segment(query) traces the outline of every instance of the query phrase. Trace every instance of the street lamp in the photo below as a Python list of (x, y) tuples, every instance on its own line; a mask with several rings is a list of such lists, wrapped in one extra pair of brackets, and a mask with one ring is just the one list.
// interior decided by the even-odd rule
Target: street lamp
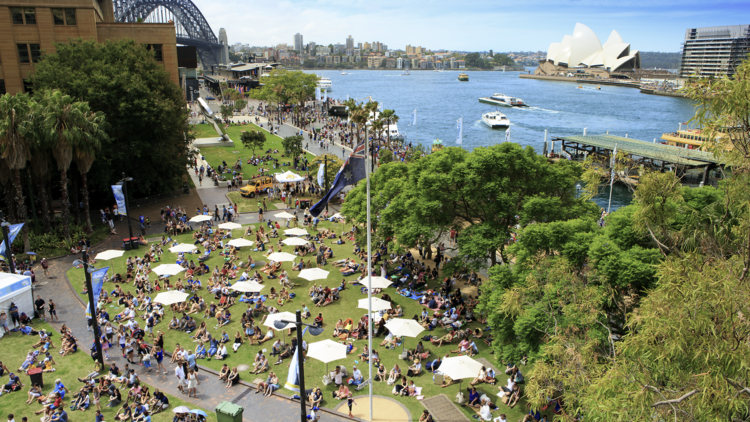
[(91, 274), (98, 269), (92, 266), (89, 266), (88, 262), (89, 260), (87, 251), (85, 248), (82, 252), (82, 256), (81, 260), (76, 260), (73, 262), (73, 266), (83, 265), (85, 276), (86, 288), (88, 293), (89, 305), (93, 324), (92, 325), (95, 341), (95, 348), (96, 358), (104, 368), (104, 362), (100, 337), (100, 329), (97, 318), (96, 303), (94, 297)]
[(576, 199), (578, 199), (580, 195), (582, 188), (580, 183), (579, 182), (576, 186)]
[(125, 200), (126, 214), (126, 218), (128, 223), (129, 235), (129, 242), (132, 248), (133, 242), (133, 236), (131, 222), (129, 214), (130, 210), (129, 201), (128, 202), (127, 183), (125, 182), (129, 182), (133, 181), (133, 177), (126, 177), (124, 171), (122, 174), (122, 180), (117, 184), (121, 184), (123, 188), (123, 195)]
[(304, 380), (304, 360), (302, 352), (302, 327), (303, 325), (308, 327), (308, 331), (311, 335), (316, 336), (320, 335), (324, 330), (324, 328), (314, 325), (303, 323), (301, 319), (301, 310), (296, 310), (296, 321), (290, 321), (281, 319), (274, 321), (274, 327), (277, 329), (282, 330), (286, 328), (287, 324), (295, 324), (297, 335), (297, 351), (299, 374), (299, 379), (301, 411), (301, 422), (307, 422), (307, 416), (305, 402), (306, 396)]
[(0, 211), (0, 225), (2, 230), (3, 240), (5, 244), (5, 252), (6, 262), (8, 263), (11, 275), (15, 273), (15, 269), (13, 259), (12, 261), (11, 244), (9, 237), (10, 223), (6, 221), (3, 216), (2, 211)]

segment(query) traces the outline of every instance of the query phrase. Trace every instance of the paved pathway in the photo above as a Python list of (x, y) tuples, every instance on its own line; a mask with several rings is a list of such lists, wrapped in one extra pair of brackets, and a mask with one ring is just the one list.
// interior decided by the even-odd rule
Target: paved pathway
[(438, 422), (468, 422), (470, 419), (459, 409), (456, 406), (445, 394), (442, 394), (434, 397), (424, 399), (422, 403), (428, 410), (433, 417)]

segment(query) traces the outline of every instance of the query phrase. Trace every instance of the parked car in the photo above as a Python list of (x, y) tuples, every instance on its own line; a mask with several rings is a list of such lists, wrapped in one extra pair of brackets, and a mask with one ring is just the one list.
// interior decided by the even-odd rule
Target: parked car
[(215, 100), (215, 98), (211, 96), (207, 96), (206, 99), (207, 100)]

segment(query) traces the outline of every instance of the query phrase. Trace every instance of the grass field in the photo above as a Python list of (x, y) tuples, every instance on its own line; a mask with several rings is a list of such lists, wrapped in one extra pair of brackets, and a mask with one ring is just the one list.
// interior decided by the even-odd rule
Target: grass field
[[(37, 421), (40, 416), (34, 415), (35, 411), (41, 409), (41, 405), (35, 403), (31, 405), (26, 405), (27, 394), (31, 386), (27, 375), (19, 374), (16, 370), (24, 360), (27, 353), (38, 340), (38, 336), (26, 336), (19, 333), (13, 333), (0, 339), (0, 358), (10, 371), (16, 373), (20, 378), (24, 386), (20, 392), (4, 393), (0, 398), (0, 415), (4, 417), (9, 414), (13, 413), (17, 422), (24, 416), (28, 417), (30, 421)], [(83, 349), (69, 356), (61, 357), (54, 351), (54, 358), (57, 363), (55, 373), (44, 373), (44, 395), (54, 390), (55, 379), (61, 379), (63, 383), (70, 391), (66, 396), (64, 401), (66, 410), (71, 421), (94, 420), (94, 407), (84, 412), (78, 411), (70, 411), (73, 393), (78, 391), (82, 384), (76, 379), (87, 376), (93, 369), (92, 359), (84, 351), (87, 346), (81, 345)], [(193, 409), (197, 407), (174, 396), (168, 396), (170, 401), (170, 408), (151, 416), (153, 422), (171, 422), (174, 415), (170, 409), (183, 405)], [(110, 408), (105, 405), (107, 398), (106, 396), (102, 398), (102, 413), (106, 421), (114, 421), (117, 408)], [(50, 332), (56, 331), (46, 323), (38, 323), (33, 324), (34, 329), (39, 330), (43, 328)], [(216, 414), (211, 410), (203, 409), (208, 415), (208, 421), (216, 422)], [(59, 333), (55, 332), (52, 343), (56, 346), (60, 346)], [(125, 398), (127, 394), (127, 387), (120, 390)], [(153, 392), (159, 385), (150, 385), (149, 389)], [(2, 384), (7, 383), (7, 373), (2, 380)]]
[(195, 131), (195, 135), (196, 139), (214, 137), (218, 137), (219, 135), (216, 130), (213, 124), (200, 124), (192, 125), (193, 130)]
[[(353, 280), (356, 276), (343, 277), (337, 268), (330, 264), (323, 269), (331, 271), (327, 279), (312, 282), (296, 277), (298, 273), (289, 271), (292, 264), (287, 262), (284, 267), (289, 273), (292, 281), (300, 285), (293, 290), (297, 296), (279, 309), (293, 312), (307, 302), (313, 315), (322, 312), (325, 323), (325, 332), (317, 338), (306, 336), (306, 342), (311, 343), (331, 337), (336, 320), (350, 318), (356, 321), (367, 311), (357, 308), (357, 301), (368, 296), (361, 293), (358, 286), (351, 286), (341, 294), (341, 299), (326, 307), (312, 307), (307, 294), (312, 284), (323, 284), (333, 288), (339, 285), (342, 279)], [(308, 359), (305, 368), (307, 388), (320, 387), (324, 393), (323, 407), (334, 408), (339, 402), (331, 398), (331, 392), (335, 389), (334, 385), (324, 386), (321, 381), (325, 371), (325, 364), (314, 359)], [(413, 379), (417, 386), (423, 387), (423, 394), (427, 397), (444, 394), (453, 400), (459, 387), (455, 385), (444, 388), (434, 385), (431, 374), (423, 373)], [(252, 368), (253, 357), (259, 349), (271, 349), (271, 341), (258, 346), (242, 345), (237, 354), (231, 353), (227, 363), (231, 366), (248, 363)], [(415, 398), (396, 397), (391, 394), (392, 387), (384, 383), (375, 382), (373, 390), (377, 394), (395, 398), (406, 406), (417, 419), (424, 408)], [(178, 331), (167, 331), (168, 321), (160, 323), (157, 327), (166, 333), (165, 347), (171, 352), (177, 343), (196, 349), (189, 335)], [(377, 346), (383, 338), (377, 338), (372, 341), (388, 371), (397, 363), (406, 372), (407, 362), (399, 359), (400, 347), (396, 351)], [(393, 306), (401, 305), (407, 318), (420, 314), (423, 308), (418, 302), (398, 295), (392, 288), (387, 290), (393, 299)], [(246, 305), (239, 303), (232, 307), (233, 321), (224, 328), (232, 339), (240, 329), (239, 319)], [(519, 421), (527, 410), (523, 399), (513, 410), (504, 405), (495, 414), (505, 413), (510, 421)], [(326, 243), (334, 250), (334, 260), (353, 256), (353, 245), (350, 241), (343, 245), (336, 245), (327, 239)], [(356, 355), (362, 352), (366, 341), (355, 341), (357, 351), (344, 360), (331, 363), (331, 367), (337, 364), (344, 365), (350, 370), (359, 359)], [(78, 293), (82, 291), (84, 276), (82, 269), (70, 269), (67, 274)], [(126, 253), (123, 257), (99, 265), (110, 265), (118, 272), (123, 272), (127, 256), (143, 255), (143, 250)], [(436, 353), (443, 356), (457, 345), (444, 345), (438, 348), (425, 341), (425, 348), (432, 352), (431, 361)], [(499, 387), (481, 383), (478, 389), (496, 401)], [(488, 348), (480, 339), (476, 339), (480, 349), (479, 357), (483, 357), (494, 363), (494, 359)], [(287, 375), (289, 361), (270, 368), (279, 375), (283, 383)], [(330, 228), (340, 234), (346, 224), (322, 222), (319, 226)], [(202, 360), (200, 364), (216, 370), (220, 369), (224, 361)], [(208, 261), (208, 265), (212, 268), (223, 263), (222, 258), (215, 253)], [(175, 255), (165, 249), (161, 263), (175, 263)], [(214, 337), (219, 336), (222, 330), (215, 328), (216, 321), (207, 321), (207, 326)], [(441, 327), (431, 332), (423, 332), (420, 337), (429, 334), (442, 337), (446, 332)], [(209, 304), (215, 301), (214, 297), (202, 289), (199, 293)], [(406, 338), (405, 347), (413, 349), (420, 339)], [(267, 288), (262, 292), (267, 294), (270, 286), (280, 288), (276, 280), (266, 280)], [(255, 261), (267, 261), (260, 252), (250, 252)], [(247, 382), (259, 377), (245, 372), (240, 375)], [(176, 237), (180, 243), (191, 241), (191, 236), (187, 234)], [(111, 316), (121, 311), (121, 307), (112, 307), (108, 310)], [(476, 413), (466, 406), (463, 411), (470, 416)], [(506, 376), (498, 375), (499, 384), (505, 384)], [(363, 362), (360, 368), (367, 378), (367, 368)], [(114, 288), (113, 284), (106, 284), (105, 289), (111, 292)], [(282, 250), (292, 253), (293, 247), (284, 246)], [(198, 324), (203, 320), (201, 314), (196, 316)], [(278, 239), (271, 239), (275, 250)], [(433, 281), (429, 287), (436, 288), (438, 283)], [(315, 256), (307, 255), (305, 259), (315, 260)], [(133, 290), (133, 286), (122, 286), (127, 290)], [(469, 327), (479, 327), (478, 323), (471, 323)], [(502, 370), (501, 364), (495, 363), (496, 367)], [(206, 276), (200, 278), (206, 285)], [(464, 389), (470, 379), (463, 383)], [(242, 232), (236, 229), (235, 236)], [(249, 252), (243, 249), (242, 256)]]

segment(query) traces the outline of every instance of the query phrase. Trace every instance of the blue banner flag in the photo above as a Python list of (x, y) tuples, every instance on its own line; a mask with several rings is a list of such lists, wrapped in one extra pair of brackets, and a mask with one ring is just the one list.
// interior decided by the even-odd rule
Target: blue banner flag
[[(103, 281), (108, 271), (109, 267), (106, 267), (95, 271), (91, 273), (92, 285), (92, 290), (95, 302), (96, 301), (97, 303), (103, 286)], [(91, 317), (91, 312), (90, 303), (87, 303), (86, 313), (86, 317), (89, 318)]]
[(321, 92), (320, 87), (316, 87), (315, 94), (315, 99), (316, 101), (320, 101), (321, 99)]
[(366, 177), (365, 156), (366, 149), (364, 142), (358, 145), (338, 172), (330, 189), (321, 200), (310, 209), (310, 213), (315, 217), (319, 216), (325, 208), (326, 204), (347, 186), (355, 184)]
[(122, 215), (126, 215), (127, 211), (125, 203), (125, 197), (123, 191), (123, 185), (111, 185), (112, 189), (116, 202), (118, 210), (118, 214)]
[(408, 125), (416, 125), (417, 123), (417, 109), (415, 108), (411, 115), (410, 124)]
[[(16, 224), (10, 225), (9, 230), (9, 244), (13, 245), (12, 244), (15, 239), (21, 230), (25, 223), (20, 223)], [(6, 255), (6, 246), (4, 240), (0, 239), (0, 255), (6, 256), (8, 260), (12, 259), (10, 251)]]
[(321, 188), (325, 189), (324, 182), (324, 164), (320, 164), (320, 166), (317, 175), (317, 179), (318, 183)]
[(288, 376), (284, 388), (288, 389), (295, 392), (300, 392), (300, 383), (298, 359), (298, 352), (302, 345), (298, 345), (292, 358), (289, 368)]
[(507, 131), (506, 129), (505, 138), (505, 142), (510, 142), (510, 138), (511, 128), (509, 125)]
[(459, 145), (463, 144), (462, 143), (462, 135), (463, 121), (463, 117), (462, 117), (457, 120), (457, 124), (458, 136), (456, 142)]

